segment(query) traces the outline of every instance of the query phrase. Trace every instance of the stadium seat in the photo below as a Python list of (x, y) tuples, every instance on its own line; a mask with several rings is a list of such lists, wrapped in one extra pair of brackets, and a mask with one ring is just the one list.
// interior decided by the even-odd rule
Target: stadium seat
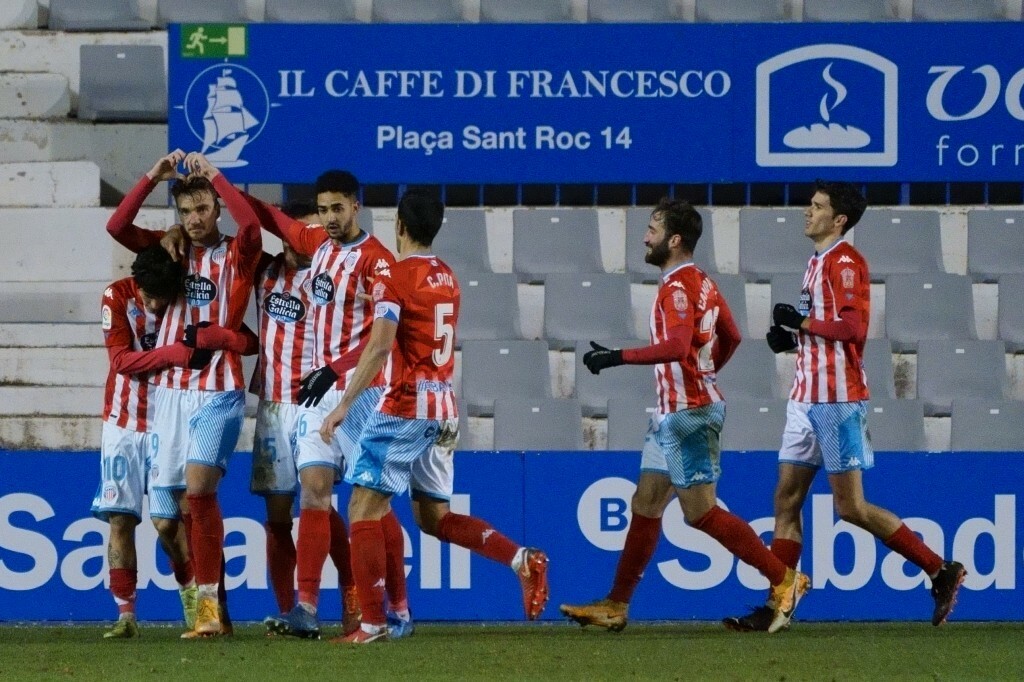
[[(800, 299), (803, 283), (803, 273), (790, 273), (773, 275), (770, 280), (770, 299), (769, 316), (771, 311), (777, 303), (787, 303), (798, 307)], [(763, 333), (768, 330), (754, 330)]]
[(912, 19), (919, 21), (967, 21), (976, 20), (980, 21), (1005, 19), (1002, 0), (972, 0), (968, 2), (963, 0), (913, 0)]
[(749, 332), (746, 299), (746, 282), (742, 276), (731, 274), (714, 274), (713, 278), (721, 294), (725, 299), (733, 315), (735, 321), (741, 333), (745, 338)]
[(651, 417), (657, 408), (650, 404), (652, 400), (645, 401), (632, 398), (616, 397), (608, 400), (607, 411), (607, 450), (615, 450), (638, 451), (642, 449), (645, 437), (648, 431)]
[(493, 270), (489, 255), (485, 213), (484, 209), (457, 209), (446, 210), (443, 224), (433, 243), (433, 251), (453, 269), (458, 275), (464, 272), (489, 272)]
[(867, 422), (872, 446), (875, 451), (920, 451), (926, 449), (924, 426), (924, 405), (922, 400), (882, 398), (872, 398), (868, 404)]
[(393, 23), (418, 23), (445, 22), (449, 23), (462, 22), (464, 18), (459, 0), (373, 0), (372, 18), (374, 22)]
[[(645, 262), (646, 249), (644, 238), (653, 207), (631, 207), (626, 210), (625, 250), (626, 256), (626, 270), (630, 275), (633, 282), (656, 283), (660, 280), (660, 269)], [(705, 208), (697, 208), (702, 218), (703, 231), (694, 253), (694, 262), (702, 269), (710, 274), (718, 273), (715, 256), (715, 243), (711, 212)]]
[(456, 335), (457, 343), (461, 345), (464, 341), (477, 340), (522, 339), (516, 275), (509, 273), (487, 273), (460, 274), (459, 279), (461, 291), (460, 313)]
[(872, 282), (882, 282), (888, 275), (937, 272), (943, 272), (939, 218), (938, 211), (929, 209), (901, 210), (873, 209), (867, 211), (853, 231), (853, 243), (867, 260)]
[(137, 3), (133, 0), (91, 0), (87, 3), (80, 0), (50, 0), (48, 26), (51, 30), (64, 31), (121, 31), (148, 30), (152, 27), (150, 21), (140, 16)]
[(973, 309), (973, 297), (971, 281), (965, 275), (939, 274), (893, 275), (886, 280), (885, 328), (887, 337), (892, 340), (896, 352), (913, 352), (918, 341), (929, 339), (942, 339), (977, 338)]
[(593, 22), (616, 23), (666, 22), (680, 19), (678, 11), (679, 4), (674, 0), (631, 0), (627, 3), (620, 0), (588, 0), (588, 21)]
[(894, 21), (899, 19), (897, 12), (897, 0), (857, 0), (853, 3), (849, 0), (803, 0), (804, 21), (833, 22), (858, 22), (881, 21)]
[(482, 446), (478, 437), (474, 430), (470, 428), (468, 411), (465, 402), (462, 398), (458, 398), (457, 402), (459, 414), (459, 438), (457, 446), (457, 450), (463, 451), (472, 450), (479, 450)]
[(699, 22), (769, 22), (782, 21), (786, 20), (785, 4), (784, 0), (695, 0), (695, 20)]
[(727, 451), (743, 451), (778, 450), (786, 422), (787, 400), (778, 398), (760, 399), (741, 398), (737, 399), (727, 398), (727, 413), (721, 437), (721, 449)]
[(246, 23), (250, 20), (246, 13), (246, 0), (157, 0), (157, 25), (163, 28), (172, 23)]
[[(624, 399), (636, 404), (654, 403), (656, 399), (654, 373), (653, 365), (625, 365), (604, 370), (598, 375), (592, 374), (583, 363), (583, 355), (590, 347), (581, 345), (575, 354), (575, 397), (580, 403), (584, 416), (591, 417), (609, 415), (611, 400)], [(625, 339), (610, 341), (603, 345), (613, 348), (637, 347), (644, 344), (635, 340)]]
[(966, 398), (1003, 399), (1007, 383), (1004, 345), (998, 341), (958, 340), (921, 340), (917, 355), (917, 394), (924, 403), (926, 416), (949, 416), (952, 402), (957, 399)]
[(269, 22), (296, 23), (348, 23), (358, 21), (357, 0), (333, 0), (329, 3), (322, 0), (266, 0), (265, 20)]
[(1024, 442), (1024, 402), (1013, 400), (994, 399), (953, 400), (951, 415), (951, 451), (1002, 451), (1019, 453)]
[(872, 400), (879, 398), (888, 398), (893, 399), (897, 397), (895, 385), (891, 342), (887, 339), (867, 339), (865, 346), (864, 354), (862, 359), (867, 377), (867, 383)]
[(480, 21), (487, 23), (522, 23), (565, 22), (573, 21), (570, 0), (516, 0), (512, 2), (505, 0), (480, 0)]
[(494, 450), (540, 451), (561, 450), (583, 450), (582, 418), (580, 406), (576, 400), (550, 398), (542, 399), (502, 398), (495, 401), (494, 428)]
[(462, 391), (470, 416), (489, 416), (493, 414), (494, 401), (498, 398), (519, 398), (538, 399), (551, 397), (551, 387), (547, 342), (542, 340), (514, 340), (508, 341), (468, 340), (462, 344)]
[(1001, 280), (1002, 275), (1012, 273), (1024, 273), (1024, 211), (973, 209), (967, 212), (967, 270), (976, 282), (990, 282)]
[(167, 117), (167, 86), (162, 47), (153, 45), (80, 45), (80, 86), (77, 118), (90, 121), (165, 121)]
[(749, 342), (741, 343), (725, 367), (718, 371), (718, 385), (727, 400), (738, 398), (756, 399), (760, 400), (779, 397), (781, 392), (777, 376), (775, 355), (762, 339), (753, 339)]
[(579, 341), (586, 348), (588, 339), (598, 341), (612, 339), (633, 338), (637, 336), (633, 321), (630, 284), (627, 276), (622, 274), (564, 273), (555, 273), (547, 276), (544, 290), (544, 334), (552, 350), (571, 350), (576, 348)]
[(1016, 353), (1024, 351), (1024, 304), (1024, 273), (1015, 275), (1003, 275), (1000, 279), (998, 287), (998, 338), (1004, 342), (1008, 352)]
[(548, 273), (603, 273), (596, 209), (515, 209), (513, 213), (513, 269), (519, 276), (521, 282), (543, 282)]
[(808, 261), (814, 252), (813, 244), (804, 234), (804, 209), (792, 208), (744, 208), (739, 211), (739, 273), (746, 275), (749, 281), (767, 282), (773, 275), (787, 273), (803, 273), (806, 269)]

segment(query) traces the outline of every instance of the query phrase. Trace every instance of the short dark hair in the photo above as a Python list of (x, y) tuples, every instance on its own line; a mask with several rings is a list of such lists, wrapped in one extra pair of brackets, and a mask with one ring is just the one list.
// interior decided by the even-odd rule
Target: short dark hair
[(445, 208), (443, 203), (436, 197), (421, 191), (413, 190), (406, 192), (399, 201), (397, 212), (398, 218), (401, 223), (415, 242), (424, 246), (431, 246), (434, 239), (442, 226)]
[(320, 174), (315, 183), (315, 193), (336, 192), (354, 199), (357, 198), (360, 187), (358, 179), (349, 171), (333, 169)]
[(865, 212), (867, 205), (866, 199), (854, 183), (846, 182), (832, 182), (817, 180), (815, 184), (815, 190), (828, 196), (835, 215), (845, 215), (848, 219), (843, 228), (842, 235), (857, 224)]
[(287, 202), (281, 208), (282, 212), (294, 219), (300, 219), (306, 216), (315, 215), (319, 212), (314, 201), (295, 199)]
[(170, 190), (172, 196), (175, 201), (182, 195), (195, 195), (204, 192), (209, 192), (213, 197), (216, 204), (218, 195), (210, 180), (200, 175), (189, 175), (185, 177), (177, 179), (171, 186)]
[(132, 276), (136, 283), (146, 295), (156, 298), (165, 299), (175, 299), (183, 289), (185, 272), (181, 263), (175, 262), (164, 248), (158, 245), (154, 245), (139, 252), (131, 267)]
[(702, 234), (702, 219), (700, 213), (684, 200), (677, 200), (663, 197), (652, 212), (652, 216), (661, 218), (664, 222), (667, 236), (680, 235), (684, 249), (692, 255)]

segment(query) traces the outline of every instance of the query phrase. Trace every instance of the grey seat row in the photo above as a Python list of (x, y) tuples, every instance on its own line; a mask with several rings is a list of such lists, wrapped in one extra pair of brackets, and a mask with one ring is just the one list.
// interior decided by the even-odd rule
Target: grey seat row
[[(803, 16), (793, 16), (783, 0), (694, 0), (693, 19), (699, 22), (770, 22), (791, 20), (856, 22), (873, 21), (895, 21), (901, 18), (897, 0), (803, 0)], [(152, 27), (132, 0), (50, 0), (49, 28), (56, 30), (144, 30)], [(265, 17), (266, 22), (313, 23), (323, 22), (346, 23), (365, 20), (357, 0), (266, 0)], [(251, 21), (245, 0), (158, 0), (156, 25), (162, 27), (170, 23), (235, 22), (242, 23)], [(678, 0), (588, 0), (586, 19), (591, 22), (669, 22), (687, 19)], [(370, 20), (384, 23), (439, 22), (453, 23), (467, 21), (461, 0), (372, 0)], [(480, 0), (480, 22), (570, 22), (576, 20), (570, 0)], [(922, 21), (998, 20), (1010, 18), (1007, 4), (996, 0), (912, 0), (912, 19)]]
[[(523, 399), (505, 398), (495, 404), (493, 449), (498, 450), (582, 450), (584, 445), (580, 403), (573, 399)], [(1024, 402), (993, 399), (973, 399), (953, 402), (951, 422), (951, 451), (1019, 451), (1024, 438)], [(727, 416), (721, 437), (721, 448), (727, 451), (769, 451), (778, 449), (786, 419), (786, 401), (779, 399), (761, 400), (741, 399), (728, 402)], [(923, 403), (919, 400), (873, 399), (869, 405), (868, 424), (871, 443), (874, 451), (918, 451), (926, 449)], [(642, 448), (654, 408), (629, 398), (615, 398), (609, 402), (607, 425), (607, 450), (635, 450)], [(460, 450), (480, 449), (470, 434), (467, 415), (464, 410), (460, 415), (462, 437)]]

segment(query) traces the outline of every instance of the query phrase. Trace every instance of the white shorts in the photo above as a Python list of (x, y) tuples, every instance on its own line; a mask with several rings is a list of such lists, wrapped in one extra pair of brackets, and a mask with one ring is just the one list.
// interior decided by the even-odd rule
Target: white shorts
[(256, 419), (250, 488), (251, 492), (258, 495), (295, 495), (298, 487), (296, 462), (297, 440), (299, 433), (299, 418), (301, 407), (296, 404), (260, 400)]
[(141, 520), (143, 499), (147, 491), (147, 481), (152, 453), (150, 448), (155, 440), (150, 433), (128, 430), (105, 421), (102, 425), (100, 450), (101, 478), (91, 509), (92, 515), (104, 521), (109, 521), (109, 514), (129, 514)]
[(296, 467), (298, 471), (311, 466), (322, 466), (334, 469), (339, 480), (344, 471), (345, 458), (343, 452), (343, 440), (339, 437), (340, 429), (336, 430), (331, 445), (324, 443), (319, 432), (326, 416), (337, 407), (345, 393), (333, 386), (326, 393), (316, 406), (300, 408), (297, 427), (298, 433), (297, 438)]
[(827, 473), (831, 474), (854, 470), (865, 470), (873, 467), (873, 450), (868, 437), (866, 415), (867, 409), (866, 402), (822, 403), (804, 403), (790, 400), (787, 405), (787, 420), (779, 453), (779, 462), (818, 469), (823, 467)]
[(185, 489), (185, 463), (195, 463), (218, 467), (226, 472), (228, 460), (237, 446), (243, 420), (244, 396), (242, 390), (226, 391), (207, 391), (171, 389), (154, 385), (151, 394), (154, 404), (153, 434), (158, 437), (159, 447), (150, 473), (150, 487), (162, 489)]
[(402, 494), (411, 487), (414, 492), (449, 501), (453, 491), (453, 454), (458, 438), (458, 420), (411, 419), (375, 412), (365, 426), (360, 439), (358, 456), (345, 480), (351, 484), (366, 487), (388, 495)]

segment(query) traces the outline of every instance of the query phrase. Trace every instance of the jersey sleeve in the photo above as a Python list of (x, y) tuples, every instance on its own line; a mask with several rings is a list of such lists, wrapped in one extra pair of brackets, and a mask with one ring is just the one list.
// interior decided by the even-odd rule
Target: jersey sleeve
[(665, 287), (659, 295), (658, 304), (662, 311), (666, 330), (670, 331), (676, 328), (685, 326), (692, 329), (694, 322), (694, 303), (683, 288)]
[(108, 348), (132, 347), (134, 335), (127, 318), (126, 309), (127, 305), (123, 293), (110, 286), (104, 292), (101, 303), (101, 324), (104, 336), (104, 344)]
[(404, 303), (402, 293), (403, 288), (397, 280), (401, 278), (402, 274), (400, 270), (392, 268), (380, 269), (372, 284), (371, 294), (374, 306), (374, 318), (383, 318), (398, 323)]
[(121, 245), (136, 253), (159, 243), (165, 232), (145, 229), (135, 225), (133, 221), (141, 208), (144, 201), (155, 187), (155, 183), (145, 174), (123, 199), (108, 220), (107, 231)]

